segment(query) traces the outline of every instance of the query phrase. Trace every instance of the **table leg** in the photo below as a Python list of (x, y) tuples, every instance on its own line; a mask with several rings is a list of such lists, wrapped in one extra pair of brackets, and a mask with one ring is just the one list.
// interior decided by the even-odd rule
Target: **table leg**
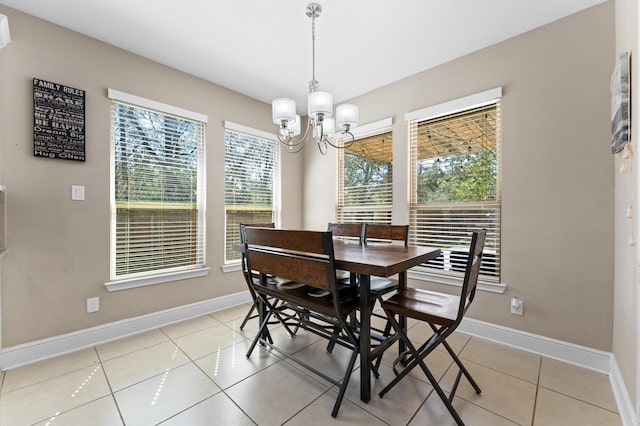
[(371, 395), (371, 378), (370, 341), (371, 327), (370, 329), (371, 314), (370, 275), (360, 275), (360, 311), (361, 315), (360, 322), (360, 364), (361, 400), (365, 402), (369, 402)]
[[(406, 289), (407, 271), (402, 271), (404, 272), (399, 273), (398, 292), (400, 292)], [(398, 322), (402, 329), (406, 333), (407, 331), (407, 320), (405, 316), (399, 315)], [(401, 338), (399, 341), (399, 356), (406, 351), (406, 346), (403, 340)], [(406, 356), (401, 359), (401, 364), (405, 365), (406, 360)]]

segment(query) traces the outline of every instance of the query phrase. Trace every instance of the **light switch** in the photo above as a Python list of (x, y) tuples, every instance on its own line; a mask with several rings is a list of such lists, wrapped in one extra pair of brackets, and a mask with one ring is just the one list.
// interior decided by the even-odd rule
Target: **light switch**
[(76, 185), (72, 185), (72, 190), (71, 199), (73, 200), (82, 201), (80, 200), (85, 200), (85, 187), (83, 186)]

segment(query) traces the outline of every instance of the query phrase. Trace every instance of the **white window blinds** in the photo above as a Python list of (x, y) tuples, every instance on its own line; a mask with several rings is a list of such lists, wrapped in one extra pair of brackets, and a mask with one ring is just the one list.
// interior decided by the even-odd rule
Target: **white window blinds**
[[(146, 100), (109, 91), (112, 102), (112, 189), (111, 204), (112, 218), (111, 271), (112, 279), (123, 279), (203, 266), (205, 253), (204, 240), (204, 154), (205, 126), (204, 122), (124, 102), (119, 100)], [(148, 101), (155, 107), (162, 108), (163, 104)]]
[(386, 126), (359, 138), (348, 148), (338, 151), (336, 221), (342, 223), (375, 223), (390, 224), (392, 211), (393, 137), (389, 121)]
[(240, 254), (233, 250), (233, 245), (240, 243), (239, 230), (239, 223), (278, 223), (280, 199), (280, 151), (278, 143), (266, 135), (260, 132), (227, 122), (225, 134), (225, 263), (236, 261), (240, 259)]
[(487, 233), (480, 279), (486, 282), (500, 282), (500, 228), (501, 198), (499, 172), (501, 159), (500, 128), (500, 103), (498, 98), (480, 105), (467, 108), (457, 108), (456, 112), (422, 119), (414, 113), (414, 118), (409, 120), (411, 183), (410, 212), (410, 240), (412, 244), (442, 248), (443, 256), (424, 265), (424, 270), (432, 274), (450, 276), (462, 276), (469, 248), (470, 234), (475, 229), (482, 228), (487, 229)]

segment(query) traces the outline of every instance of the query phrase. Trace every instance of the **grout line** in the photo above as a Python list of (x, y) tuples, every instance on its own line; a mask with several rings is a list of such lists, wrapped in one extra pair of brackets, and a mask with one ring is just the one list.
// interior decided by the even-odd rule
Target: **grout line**
[(531, 425), (533, 425), (535, 421), (536, 410), (537, 408), (538, 397), (540, 386), (541, 371), (543, 359), (541, 355), (539, 362), (538, 373), (536, 383), (536, 389), (534, 397), (533, 411), (532, 414)]
[(126, 425), (123, 415), (116, 398), (112, 387), (108, 377), (101, 358), (96, 346), (93, 347), (95, 352), (101, 369), (103, 373), (108, 387), (112, 398), (116, 408), (121, 421), (123, 425)]
[(583, 400), (571, 395), (563, 393), (563, 392), (543, 386), (538, 386), (543, 389), (569, 398), (575, 401), (577, 401), (591, 406), (599, 409), (604, 410), (617, 415), (620, 416), (620, 413), (599, 405), (595, 403)]

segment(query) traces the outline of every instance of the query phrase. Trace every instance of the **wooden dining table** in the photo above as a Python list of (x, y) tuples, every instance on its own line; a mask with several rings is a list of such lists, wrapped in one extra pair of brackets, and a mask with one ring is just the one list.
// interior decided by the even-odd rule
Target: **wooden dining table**
[(359, 278), (360, 300), (360, 396), (362, 401), (368, 402), (371, 397), (372, 356), (371, 351), (371, 328), (372, 300), (370, 289), (370, 276), (389, 277), (399, 273), (399, 284), (400, 288), (406, 287), (407, 270), (440, 256), (441, 252), (439, 248), (410, 246), (387, 244), (360, 244), (356, 242), (334, 239), (334, 255), (336, 268), (357, 274)]

